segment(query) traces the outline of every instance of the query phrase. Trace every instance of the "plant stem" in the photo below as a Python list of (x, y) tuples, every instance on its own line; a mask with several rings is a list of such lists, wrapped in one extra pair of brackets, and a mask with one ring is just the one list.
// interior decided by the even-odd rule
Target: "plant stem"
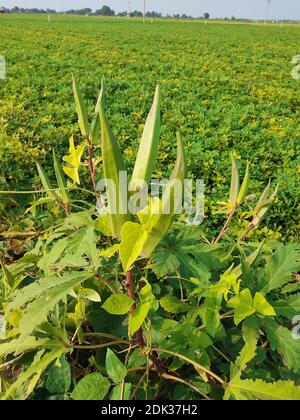
[(195, 392), (199, 394), (206, 400), (210, 400), (210, 398), (199, 390), (198, 388), (186, 381), (179, 377), (174, 376), (169, 374), (162, 374), (162, 377), (168, 380), (174, 381), (185, 385), (189, 387)]
[(105, 285), (105, 287), (106, 285), (115, 296), (117, 293), (107, 280), (102, 276), (96, 272), (95, 277), (102, 281)]
[(123, 340), (120, 339), (120, 340), (111, 341), (109, 342), (97, 345), (74, 345), (68, 346), (68, 348), (82, 350), (96, 350), (111, 346), (112, 345), (123, 344), (127, 344), (127, 341)]
[[(131, 270), (126, 273), (126, 286), (128, 295), (134, 302), (129, 312), (131, 315), (136, 309), (136, 302), (135, 304), (136, 298), (136, 294), (134, 288), (134, 279), (132, 271)], [(146, 347), (145, 346), (145, 342), (144, 340), (142, 328), (138, 328), (140, 329), (136, 332), (136, 343), (142, 348)]]
[(251, 221), (248, 227), (245, 232), (244, 232), (240, 238), (240, 241), (244, 241), (245, 239), (253, 229), (254, 227), (255, 229), (255, 224), (252, 222)]
[(178, 353), (174, 352), (164, 349), (159, 348), (155, 348), (151, 350), (153, 350), (159, 353), (159, 352), (168, 354), (174, 356), (191, 364), (196, 368), (201, 370), (213, 378), (221, 384), (224, 385), (225, 382), (217, 375), (213, 372), (206, 368), (201, 365), (193, 360), (185, 356)]
[(217, 237), (212, 243), (213, 244), (217, 244), (227, 231), (229, 227), (231, 221), (235, 214), (237, 209), (235, 207), (229, 214), (227, 219), (222, 229)]

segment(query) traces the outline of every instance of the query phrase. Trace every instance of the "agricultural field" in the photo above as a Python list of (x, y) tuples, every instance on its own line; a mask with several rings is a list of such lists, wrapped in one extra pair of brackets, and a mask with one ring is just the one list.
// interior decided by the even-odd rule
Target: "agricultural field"
[[(207, 205), (212, 198), (217, 201), (224, 198), (230, 178), (230, 153), (244, 162), (250, 160), (252, 169), (251, 187), (255, 190), (260, 189), (270, 179), (279, 184), (280, 192), (276, 206), (268, 217), (268, 229), (283, 236), (285, 240), (295, 239), (299, 228), (299, 83), (291, 77), (292, 57), (299, 53), (300, 27), (296, 25), (271, 25), (267, 27), (260, 25), (183, 22), (156, 21), (152, 24), (143, 25), (141, 21), (132, 20), (54, 16), (50, 25), (46, 16), (1, 16), (0, 35), (0, 55), (6, 56), (8, 79), (0, 84), (0, 149), (1, 171), (12, 188), (31, 189), (35, 174), (35, 161), (47, 162), (54, 146), (60, 156), (65, 152), (70, 134), (79, 135), (73, 103), (71, 80), (72, 72), (80, 82), (91, 113), (103, 77), (107, 83), (108, 111), (114, 130), (128, 164), (132, 165), (146, 115), (156, 84), (160, 83), (162, 99), (162, 141), (165, 146), (159, 157), (157, 175), (161, 175), (162, 168), (170, 165), (174, 157), (175, 131), (180, 130), (186, 144), (189, 172), (195, 177), (204, 179), (206, 186)], [(211, 214), (214, 208), (208, 206), (206, 212), (207, 219), (220, 220)]]
[[(292, 76), (300, 51), (300, 25), (190, 21), (129, 19), (54, 15), (49, 22), (47, 15), (2, 14), (0, 18), (0, 55), (6, 59), (6, 80), (0, 78), (0, 400), (196, 400), (300, 400), (300, 276), (299, 215), (300, 80)], [(202, 224), (186, 223), (187, 209), (177, 217), (176, 208), (181, 206), (185, 179), (204, 179), (204, 220)], [(151, 197), (147, 190), (143, 207), (141, 180), (148, 184), (152, 178), (167, 180), (161, 197)], [(126, 169), (133, 188), (125, 198), (119, 174)], [(136, 194), (137, 213), (129, 211), (131, 200)], [(99, 181), (104, 179), (105, 195), (99, 193)]]

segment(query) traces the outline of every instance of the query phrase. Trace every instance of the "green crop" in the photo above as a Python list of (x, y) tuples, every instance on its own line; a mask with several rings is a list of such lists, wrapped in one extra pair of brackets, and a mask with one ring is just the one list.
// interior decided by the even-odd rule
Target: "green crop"
[[(81, 142), (77, 146), (71, 136), (69, 152), (63, 159), (66, 166), (61, 166), (54, 151), (52, 171), (36, 164), (42, 187), (35, 192), (26, 192), (34, 198), (19, 224), (3, 231), (0, 280), (0, 399), (6, 400), (44, 399), (55, 400), (87, 400), (171, 399), (278, 400), (299, 400), (300, 345), (298, 324), (289, 329), (299, 316), (299, 244), (284, 245), (276, 242), (248, 242), (249, 236), (266, 215), (277, 196), (278, 188), (270, 195), (270, 182), (246, 216), (248, 228), (237, 241), (229, 229), (232, 218), (241, 212), (249, 199), (250, 167), (248, 163), (241, 186), (237, 162), (232, 158), (232, 178), (228, 203), (223, 203), (228, 220), (213, 243), (203, 236), (202, 227), (188, 226), (175, 220), (178, 207), (182, 204), (182, 192), (186, 171), (186, 156), (181, 136), (177, 134), (177, 159), (161, 199), (148, 197), (147, 212), (128, 213), (104, 211), (104, 203), (95, 185), (95, 180), (103, 165), (103, 174), (115, 183), (118, 194), (123, 191), (117, 175), (126, 168), (104, 108), (104, 84), (101, 90), (91, 124), (78, 83), (74, 80), (75, 104), (82, 133)], [(137, 154), (132, 195), (150, 179), (157, 155), (159, 135), (160, 105), (157, 90)], [(81, 186), (86, 168), (89, 172), (89, 191)], [(97, 156), (98, 150), (94, 140), (101, 142), (101, 158)], [(108, 193), (106, 207), (111, 208), (112, 194)], [(1, 196), (14, 193), (1, 191)], [(14, 191), (16, 196), (26, 191)], [(130, 202), (124, 201), (126, 210)]]
[[(37, 159), (45, 169), (51, 169), (51, 149), (55, 148), (58, 158), (64, 155), (71, 134), (77, 144), (81, 134), (72, 97), (72, 87), (69, 82), (71, 73), (79, 80), (87, 109), (89, 124), (94, 118), (97, 92), (100, 88), (101, 77), (105, 78), (108, 101), (106, 111), (121, 149), (126, 168), (133, 169), (137, 150), (156, 84), (160, 84), (163, 112), (161, 130), (161, 149), (154, 170), (155, 178), (171, 174), (176, 152), (172, 145), (172, 134), (180, 128), (187, 150), (187, 165), (190, 177), (204, 179), (206, 190), (207, 235), (216, 236), (223, 216), (216, 213), (213, 201), (219, 201), (227, 194), (230, 175), (227, 168), (230, 154), (238, 161), (251, 161), (251, 177), (250, 188), (256, 191), (262, 190), (271, 178), (281, 191), (275, 210), (266, 216), (267, 230), (261, 232), (267, 238), (297, 239), (299, 229), (299, 81), (291, 78), (292, 58), (299, 54), (300, 35), (298, 25), (275, 25), (211, 23), (207, 25), (197, 22), (154, 21), (152, 25), (144, 25), (138, 20), (90, 18), (72, 16), (54, 16), (50, 25), (46, 16), (0, 15), (0, 55), (6, 57), (7, 81), (0, 80), (0, 181), (3, 177), (9, 185), (1, 183), (0, 189), (16, 189), (30, 190), (38, 184), (34, 163)], [(11, 200), (6, 206), (9, 211), (13, 205)]]

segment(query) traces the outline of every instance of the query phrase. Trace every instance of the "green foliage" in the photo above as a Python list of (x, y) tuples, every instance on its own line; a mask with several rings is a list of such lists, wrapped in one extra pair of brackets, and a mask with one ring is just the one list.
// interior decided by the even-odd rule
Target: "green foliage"
[[(299, 218), (298, 154), (299, 83), (290, 76), (290, 60), (298, 52), (299, 36), (298, 25), (285, 25), (279, 37), (274, 26), (241, 25), (211, 22), (208, 26), (192, 22), (158, 21), (146, 28), (142, 23), (126, 19), (108, 20), (96, 17), (56, 16), (52, 19), (51, 28), (45, 16), (20, 14), (1, 15), (0, 36), (3, 56), (10, 57), (8, 77), (1, 85), (0, 116), (0, 147), (1, 175), (6, 181), (0, 188), (30, 190), (39, 183), (33, 162), (39, 161), (47, 173), (52, 167), (50, 159), (54, 146), (59, 158), (64, 156), (70, 134), (74, 135), (75, 145), (81, 133), (73, 101), (70, 71), (74, 71), (74, 76), (79, 82), (90, 124), (95, 114), (95, 94), (100, 88), (100, 78), (105, 76), (108, 101), (106, 109), (127, 166), (133, 169), (135, 156), (151, 103), (150, 99), (156, 83), (160, 84), (164, 113), (161, 126), (162, 144), (170, 143), (176, 127), (180, 127), (187, 147), (188, 168), (194, 178), (205, 178), (207, 201), (207, 232), (215, 236), (222, 216), (215, 214), (215, 207), (211, 201), (225, 198), (231, 178), (228, 166), (230, 153), (240, 163), (251, 159), (251, 175), (250, 188), (261, 192), (270, 178), (281, 185), (276, 209), (266, 215), (265, 223), (269, 227), (261, 233), (266, 237), (283, 235), (287, 239), (297, 238)], [(176, 154), (172, 147), (164, 149), (159, 155), (156, 170), (156, 176), (167, 173)], [(7, 211), (13, 203), (9, 200)], [(63, 37), (67, 42), (60, 44)]]
[(273, 350), (276, 350), (282, 355), (284, 364), (290, 369), (298, 374), (300, 371), (300, 341), (296, 339), (288, 328), (283, 327), (274, 321), (270, 320), (264, 320), (264, 326), (266, 330), (267, 336), (270, 342), (270, 345)]
[(123, 363), (122, 363), (111, 349), (107, 349), (106, 360), (106, 370), (109, 376), (115, 384), (119, 384), (122, 380), (123, 381), (127, 374), (127, 370)]
[(280, 246), (276, 251), (274, 255), (269, 260), (260, 274), (259, 287), (263, 293), (267, 293), (271, 291), (279, 288), (291, 281), (292, 274), (300, 271), (300, 250), (298, 244), (291, 244), (287, 246)]
[(110, 385), (108, 379), (104, 377), (99, 373), (93, 373), (86, 376), (78, 382), (76, 386), (71, 395), (72, 400), (103, 400), (109, 389)]
[(111, 295), (102, 306), (108, 313), (115, 315), (123, 315), (127, 313), (130, 309), (133, 304), (133, 300), (128, 296), (124, 294), (119, 294), (115, 295)]
[[(148, 215), (140, 211), (136, 216), (118, 213), (112, 218), (104, 210), (95, 187), (96, 177), (100, 171), (114, 180), (127, 163), (112, 132), (104, 106), (104, 89), (103, 84), (90, 125), (89, 113), (78, 85), (74, 80), (75, 100), (79, 123), (84, 139), (76, 146), (71, 136), (69, 154), (62, 159), (69, 165), (62, 169), (54, 152), (52, 174), (47, 175), (39, 164), (37, 169), (43, 189), (34, 194), (33, 202), (20, 221), (1, 231), (4, 244), (1, 249), (0, 296), (0, 394), (2, 399), (38, 399), (41, 391), (46, 399), (100, 400), (161, 398), (167, 400), (179, 395), (192, 399), (276, 399), (299, 400), (300, 342), (289, 328), (299, 310), (299, 244), (286, 245), (273, 241), (248, 241), (248, 234), (252, 233), (275, 201), (277, 190), (269, 197), (270, 184), (255, 204), (246, 211), (250, 171), (248, 165), (240, 188), (237, 162), (233, 158), (230, 202), (226, 204), (228, 220), (214, 241), (208, 240), (206, 226), (194, 227), (175, 221), (176, 207), (182, 202), (175, 187), (176, 180), (182, 184), (186, 174), (186, 157), (181, 136), (177, 135), (177, 156), (175, 165), (161, 199), (147, 200)], [(158, 148), (160, 117), (159, 95), (157, 91), (142, 137), (133, 182), (137, 181), (137, 174), (147, 180), (152, 173)], [(244, 221), (229, 230), (231, 218), (240, 213)], [(101, 137), (101, 155), (94, 154)], [(146, 167), (140, 166), (141, 156), (145, 157)], [(85, 172), (88, 167), (90, 179), (88, 186)], [(89, 152), (87, 160), (84, 151), (86, 144)], [(170, 209), (168, 215), (163, 211), (168, 205)], [(7, 369), (8, 374), (2, 375), (2, 368)], [(70, 179), (67, 183), (64, 172)]]
[(229, 385), (227, 389), (227, 397), (231, 394), (235, 399), (242, 400), (300, 400), (300, 387), (295, 385), (295, 383), (291, 381), (279, 381), (275, 383), (267, 383), (261, 380), (242, 380), (239, 378), (235, 378)]
[(66, 360), (65, 357), (61, 357), (55, 364), (53, 364), (49, 370), (47, 379), (46, 383), (46, 387), (49, 392), (54, 395), (66, 394), (69, 389), (71, 385), (71, 370), (69, 364)]

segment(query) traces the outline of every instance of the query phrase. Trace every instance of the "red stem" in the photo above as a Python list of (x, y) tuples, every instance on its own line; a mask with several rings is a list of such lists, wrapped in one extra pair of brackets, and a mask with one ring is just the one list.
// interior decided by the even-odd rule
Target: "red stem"
[[(129, 313), (132, 314), (136, 308), (136, 304), (135, 302), (136, 298), (136, 294), (134, 290), (134, 280), (132, 271), (128, 271), (126, 274), (126, 286), (128, 295), (134, 302), (131, 308), (130, 309)], [(145, 347), (145, 342), (144, 340), (142, 328), (138, 328), (140, 329), (136, 332), (136, 342), (141, 348)]]

